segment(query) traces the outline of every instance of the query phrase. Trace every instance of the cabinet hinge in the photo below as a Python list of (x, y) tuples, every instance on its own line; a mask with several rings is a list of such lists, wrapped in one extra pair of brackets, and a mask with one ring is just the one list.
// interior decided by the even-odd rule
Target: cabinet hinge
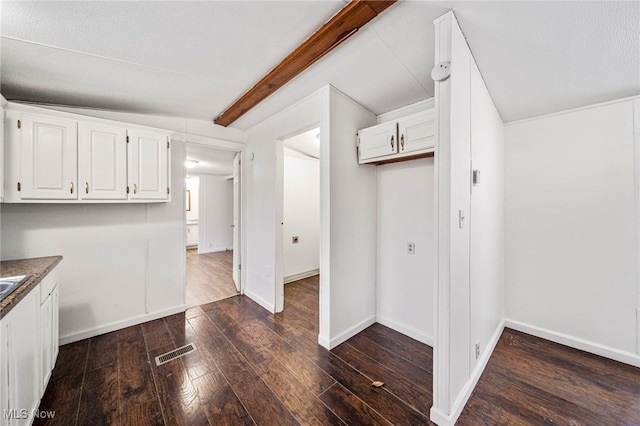
[(129, 194), (130, 190), (129, 186), (127, 186), (126, 189), (126, 193)]
[(167, 149), (170, 149), (170, 143), (167, 139)]
[(17, 128), (20, 129), (21, 129), (21, 120), (17, 120)]
[(171, 188), (167, 187), (167, 194), (170, 194), (170, 189)]
[(241, 270), (242, 265), (240, 263), (238, 266), (239, 271), (240, 270)]
[(20, 192), (21, 190), (21, 184), (19, 181), (17, 184), (17, 191)]
[(127, 134), (126, 139), (126, 143), (129, 143), (129, 137)]

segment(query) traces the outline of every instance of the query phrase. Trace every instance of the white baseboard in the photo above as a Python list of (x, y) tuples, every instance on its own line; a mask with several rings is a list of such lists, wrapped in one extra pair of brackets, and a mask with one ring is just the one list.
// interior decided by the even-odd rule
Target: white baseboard
[(315, 269), (308, 271), (297, 274), (291, 275), (284, 278), (284, 284), (307, 278), (314, 276), (319, 275), (319, 269)]
[[(321, 343), (319, 339), (320, 344), (328, 349), (332, 349), (359, 333), (377, 321), (375, 315), (371, 315), (371, 316), (361, 321), (355, 325), (349, 328), (327, 342), (324, 337)], [(328, 345), (322, 344), (324, 343)]]
[(634, 366), (640, 367), (640, 356), (633, 353), (624, 351), (586, 340), (554, 331), (512, 320), (506, 319), (506, 327), (519, 331), (557, 343), (594, 354)]
[(318, 344), (322, 346), (327, 349), (330, 349), (330, 341), (327, 337), (319, 335), (318, 336)]
[(260, 305), (267, 310), (272, 313), (275, 313), (275, 306), (262, 298), (248, 289), (244, 289), (244, 295), (248, 297)]
[(450, 426), (455, 424), (477, 384), (494, 350), (505, 327), (505, 320), (502, 320), (494, 332), (484, 351), (478, 361), (468, 380), (456, 399), (451, 410), (451, 414), (448, 415), (433, 406), (430, 412), (430, 420), (440, 426)]
[(211, 248), (201, 250), (198, 245), (198, 254), (204, 254), (209, 253), (226, 251), (227, 250), (225, 247), (221, 247)]
[(419, 330), (414, 327), (403, 324), (380, 315), (376, 315), (376, 322), (377, 322), (398, 332), (414, 339), (431, 347), (433, 347), (433, 337)]
[(59, 344), (63, 345), (86, 339), (118, 330), (150, 321), (167, 316), (186, 311), (186, 305), (183, 304), (159, 311), (137, 316), (123, 320), (114, 322), (104, 325), (90, 328), (60, 336)]

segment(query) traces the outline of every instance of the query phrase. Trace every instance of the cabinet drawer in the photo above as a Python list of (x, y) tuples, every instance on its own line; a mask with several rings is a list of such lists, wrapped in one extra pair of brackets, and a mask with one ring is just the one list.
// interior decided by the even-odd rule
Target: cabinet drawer
[(40, 304), (44, 303), (53, 290), (58, 281), (58, 272), (54, 269), (48, 274), (43, 278), (39, 285), (40, 289)]

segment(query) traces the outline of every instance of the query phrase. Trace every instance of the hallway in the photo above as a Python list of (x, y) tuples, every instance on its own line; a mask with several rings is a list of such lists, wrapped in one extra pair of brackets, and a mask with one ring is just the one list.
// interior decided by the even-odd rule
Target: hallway
[(198, 254), (197, 249), (187, 249), (186, 254), (186, 271), (187, 275), (186, 296), (186, 304), (188, 308), (216, 301), (238, 294), (232, 278), (232, 270), (233, 250), (201, 254)]

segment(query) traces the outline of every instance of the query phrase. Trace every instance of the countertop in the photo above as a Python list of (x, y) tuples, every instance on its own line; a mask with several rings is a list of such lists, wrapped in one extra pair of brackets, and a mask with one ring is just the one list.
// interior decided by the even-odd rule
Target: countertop
[(39, 284), (42, 280), (63, 258), (62, 256), (45, 257), (24, 259), (10, 260), (0, 262), (0, 277), (6, 277), (22, 275), (32, 275), (29, 279), (23, 283), (8, 296), (0, 302), (0, 318), (2, 318), (21, 300), (34, 288)]

